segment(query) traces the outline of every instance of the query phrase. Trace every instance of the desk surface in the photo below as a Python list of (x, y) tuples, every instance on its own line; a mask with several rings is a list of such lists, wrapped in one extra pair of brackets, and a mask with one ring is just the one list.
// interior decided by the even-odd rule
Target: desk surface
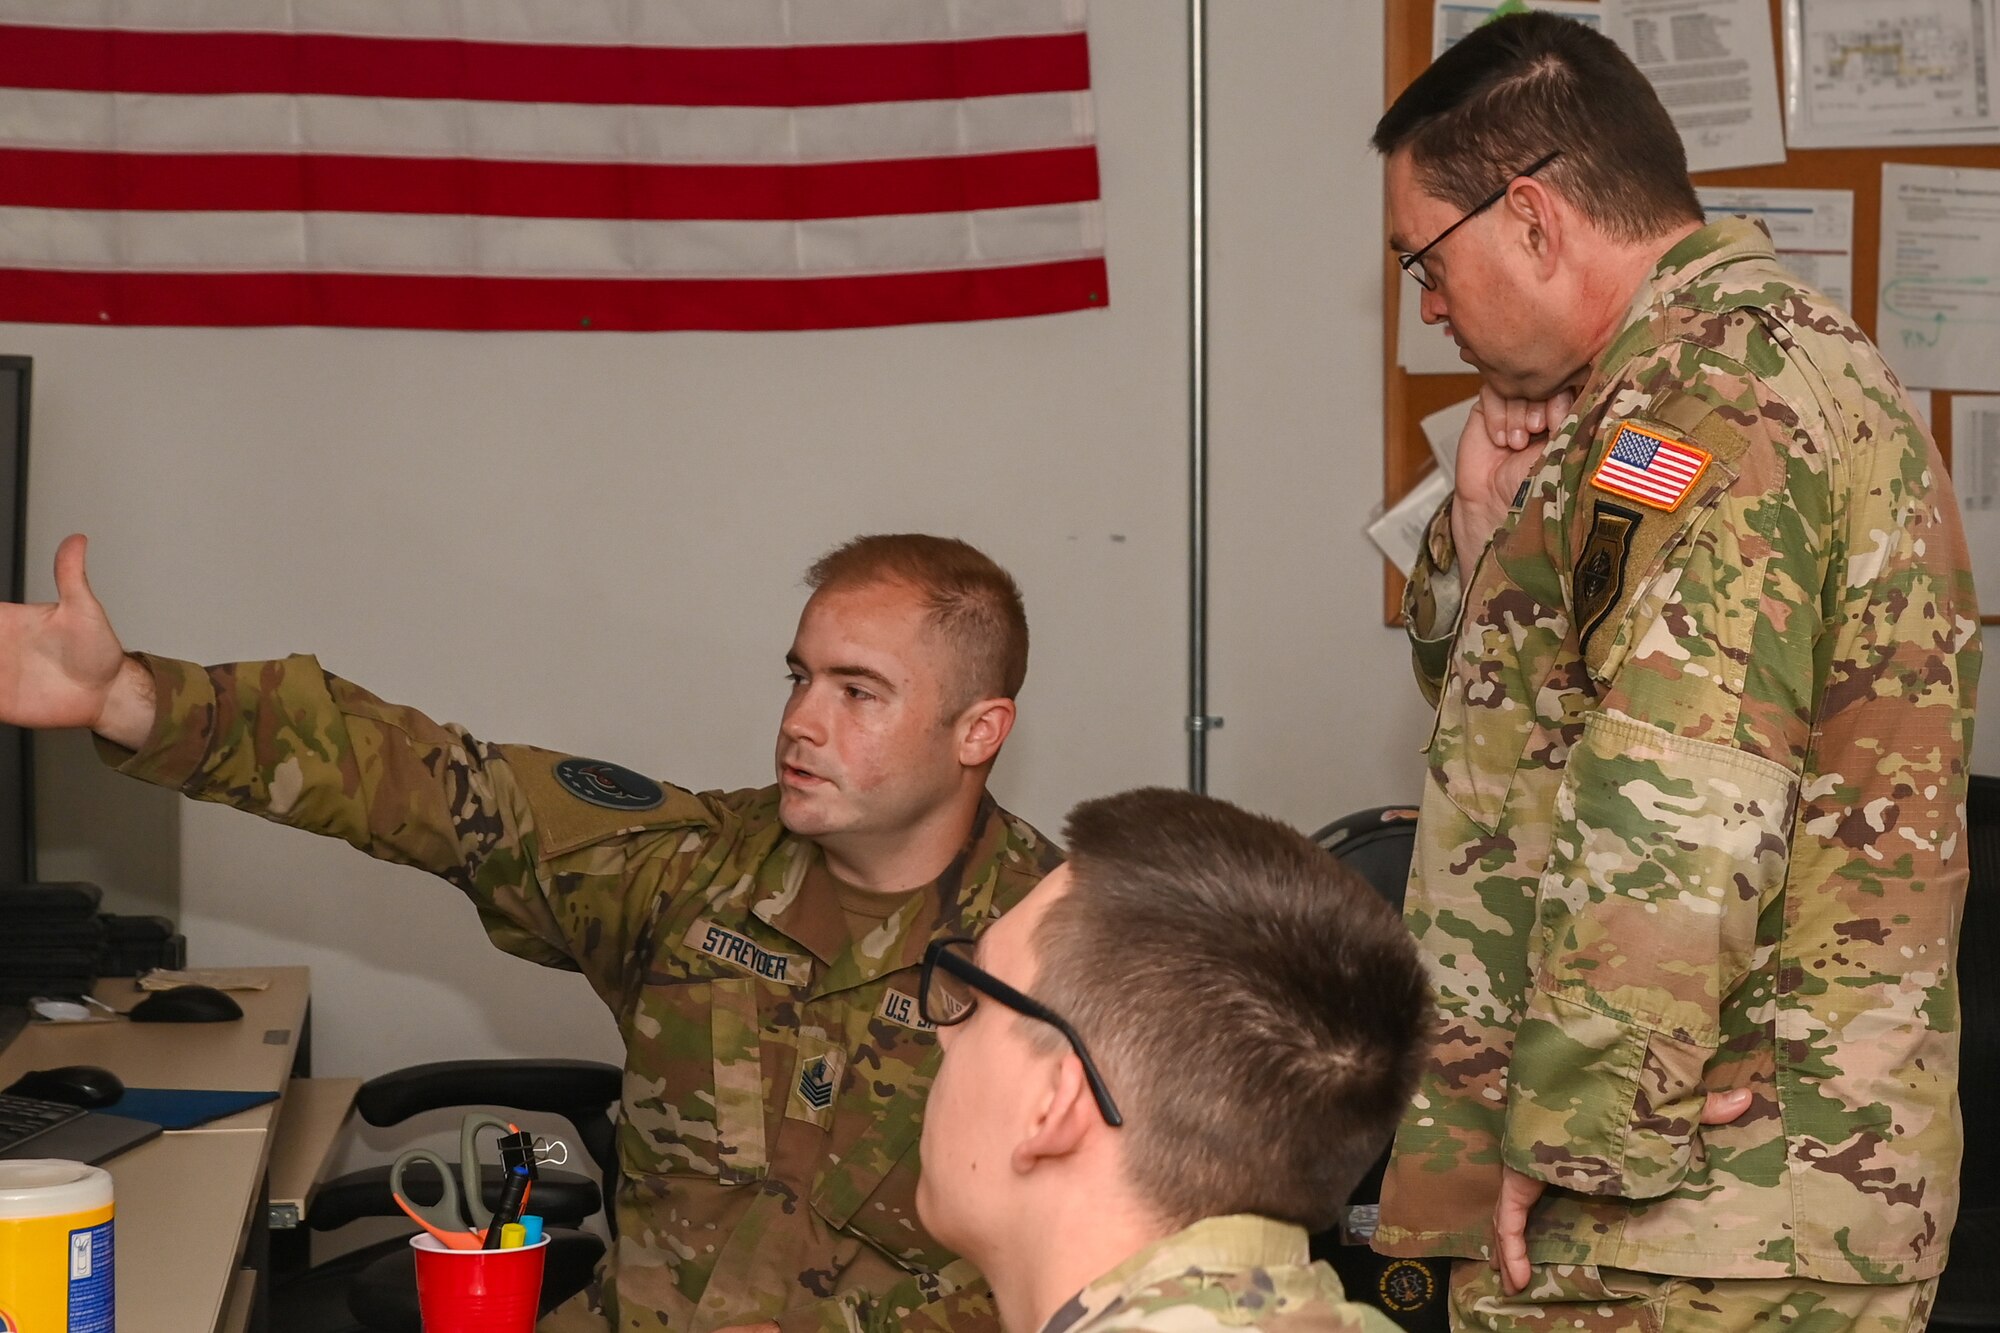
[[(230, 992), (244, 1010), (244, 1019), (222, 1023), (31, 1023), (0, 1057), (0, 1076), (9, 1081), (26, 1070), (78, 1064), (100, 1065), (113, 1071), (127, 1086), (140, 1087), (278, 1091), (284, 1088), (307, 1009), (309, 974), (305, 967), (258, 969), (273, 982), (269, 990)], [(115, 1009), (128, 1010), (145, 995), (129, 978), (106, 978), (99, 981), (94, 994)]]
[[(120, 1326), (155, 1333), (214, 1333), (228, 1309), (253, 1208), (263, 1207), (263, 1184), (278, 1107), (269, 1103), (189, 1131), (171, 1132), (104, 1163), (113, 1178), (116, 1213), (117, 1318)], [(243, 1021), (208, 1024), (31, 1024), (0, 1057), (0, 1086), (29, 1070), (73, 1064), (97, 1064), (114, 1071), (128, 1086), (273, 1091), (285, 1089), (306, 1014), (309, 978), (307, 968), (259, 969), (273, 984), (263, 992), (232, 992), (246, 1012)], [(95, 994), (115, 1008), (127, 1009), (141, 997), (130, 979), (104, 979)]]

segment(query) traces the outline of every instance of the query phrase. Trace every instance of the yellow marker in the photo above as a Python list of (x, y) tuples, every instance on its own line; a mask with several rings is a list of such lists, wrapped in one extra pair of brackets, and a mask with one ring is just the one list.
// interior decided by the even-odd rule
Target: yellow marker
[(500, 1249), (520, 1248), (524, 1246), (526, 1234), (524, 1226), (519, 1223), (507, 1223), (502, 1226)]

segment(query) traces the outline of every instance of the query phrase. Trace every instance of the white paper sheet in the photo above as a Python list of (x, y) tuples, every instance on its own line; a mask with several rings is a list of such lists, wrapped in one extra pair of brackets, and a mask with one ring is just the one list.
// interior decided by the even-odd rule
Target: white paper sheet
[(2000, 517), (2000, 395), (1955, 395), (1951, 404), (1952, 426), (1952, 474), (1962, 511), (1992, 512)]
[(1959, 499), (1975, 587), (1987, 609), (1992, 609), (2000, 595), (2000, 396), (1956, 395), (1952, 401), (1952, 475)]
[(1994, 96), (1995, 59), (2000, 57), (2000, 34), (1994, 31), (2000, 0), (1785, 0), (1784, 27), (1788, 140), (1792, 147), (1878, 146), (1904, 144), (2000, 142), (2000, 100)]
[(1455, 476), (1458, 442), (1472, 409), (1478, 400), (1474, 397), (1452, 404), (1425, 417), (1420, 424), (1440, 473), (1448, 477)]
[(1852, 190), (1757, 189), (1728, 187), (1698, 187), (1697, 194), (1708, 219), (1731, 214), (1746, 215), (1762, 221), (1771, 235), (1780, 261), (1791, 272), (1847, 310), (1853, 309), (1853, 277), (1854, 195)]
[(1452, 480), (1445, 472), (1433, 471), (1420, 480), (1404, 497), (1368, 525), (1367, 534), (1394, 566), (1406, 574), (1413, 569), (1421, 552), (1424, 532), (1430, 520), (1451, 492)]
[[(1496, 10), (1502, 7), (1502, 0), (1483, 4), (1475, 0), (1436, 0), (1433, 16), (1433, 60), (1456, 42), (1491, 18)], [(1601, 6), (1594, 0), (1526, 0), (1526, 8), (1555, 13), (1597, 26), (1601, 24)]]
[(1682, 137), (1691, 173), (1784, 162), (1786, 156), (1777, 85), (1776, 59), (1767, 0), (1604, 0), (1603, 28), (1650, 80)]
[(1917, 166), (1884, 164), (1877, 342), (1905, 384), (1944, 389), (2000, 391), (2000, 170)]

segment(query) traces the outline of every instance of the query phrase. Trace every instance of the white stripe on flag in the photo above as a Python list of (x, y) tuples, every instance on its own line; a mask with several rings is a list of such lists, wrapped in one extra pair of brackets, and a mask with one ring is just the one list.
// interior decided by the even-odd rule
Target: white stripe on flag
[(766, 46), (943, 41), (1082, 31), (1086, 0), (982, 0), (975, 4), (917, 0), (678, 0), (670, 6), (625, 0), (316, 0), (0, 0), (0, 22), (50, 26), (172, 31), (294, 32), (576, 45), (626, 45), (687, 47)]
[(1650, 471), (1636, 468), (1615, 459), (1607, 459), (1598, 472), (1601, 477), (1620, 486), (1643, 493), (1664, 501), (1677, 500), (1684, 492), (1696, 469), (1692, 466), (1664, 469), (1658, 462)]
[(1093, 257), (1103, 252), (1100, 204), (1088, 203), (984, 211), (814, 220), (804, 222), (579, 220), (356, 213), (138, 212), (0, 208), (0, 251), (20, 266), (88, 271), (243, 272), (278, 271), (557, 277), (790, 277), (912, 272)]
[(76, 150), (315, 153), (581, 162), (787, 164), (974, 154), (1087, 144), (1094, 136), (1091, 96), (1083, 92), (802, 108), (625, 106), (274, 95), (180, 96), (10, 89), (0, 101), (0, 146)]

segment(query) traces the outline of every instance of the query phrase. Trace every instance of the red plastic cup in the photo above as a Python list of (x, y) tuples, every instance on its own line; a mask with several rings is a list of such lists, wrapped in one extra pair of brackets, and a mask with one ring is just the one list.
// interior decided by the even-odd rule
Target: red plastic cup
[(450, 1250), (426, 1232), (412, 1237), (421, 1320), (425, 1333), (534, 1333), (548, 1237), (528, 1247), (493, 1250)]

